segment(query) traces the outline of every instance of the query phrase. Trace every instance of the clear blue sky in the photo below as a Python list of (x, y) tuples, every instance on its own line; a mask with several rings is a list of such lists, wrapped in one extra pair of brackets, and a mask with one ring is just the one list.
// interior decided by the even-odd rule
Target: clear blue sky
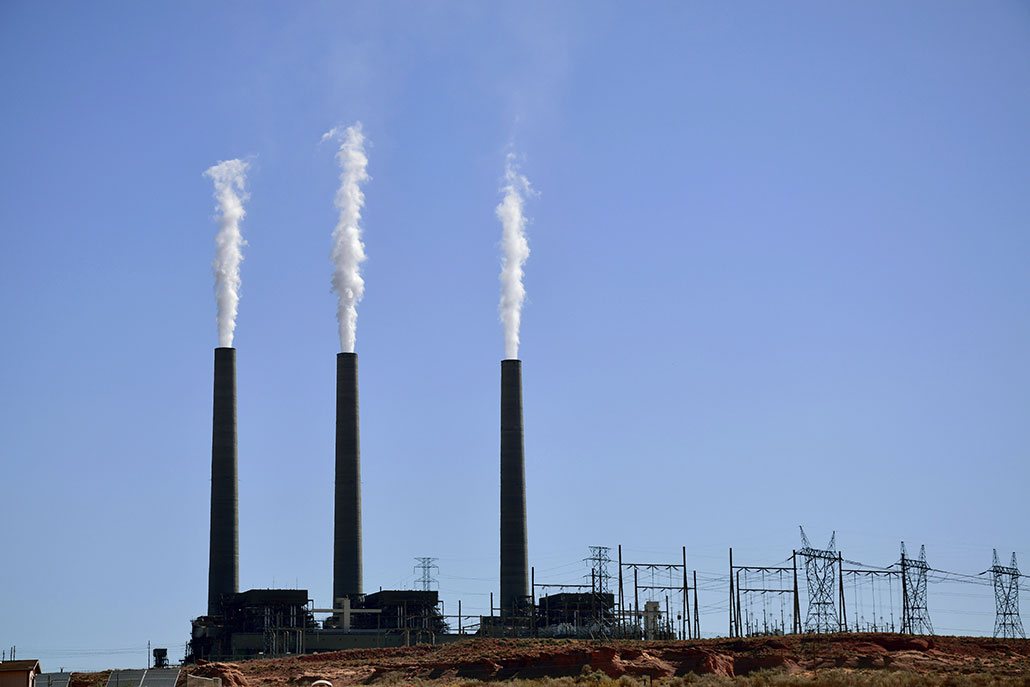
[[(300, 586), (326, 606), (331, 582), (334, 369), (338, 343), (328, 257), (339, 171), (323, 132), (361, 120), (370, 143), (364, 219), (366, 295), (358, 310), (366, 586), (410, 586), (414, 556), (438, 556), (445, 603), (484, 611), (498, 570), (499, 224), (495, 215), (506, 152), (513, 146), (538, 194), (527, 203), (530, 244), (522, 332), (531, 562), (541, 579), (579, 581), (588, 544), (624, 545), (628, 557), (676, 561), (682, 544), (705, 576), (725, 572), (727, 546), (748, 562), (779, 562), (798, 546), (799, 522), (821, 543), (835, 530), (846, 558), (883, 566), (898, 559), (898, 540), (926, 544), (932, 566), (975, 574), (989, 567), (992, 546), (1030, 562), (1026, 504), (1030, 426), (1030, 10), (1025, 2), (921, 2), (400, 3), (4, 2), (0, 8), (0, 456), (2, 460), (0, 646), (43, 659), (45, 670), (141, 665), (147, 639), (177, 656), (206, 600), (212, 350), (217, 343), (211, 267), (215, 227), (208, 167), (222, 159), (252, 156), (238, 327), (241, 587)], [(930, 612), (941, 631), (991, 632), (991, 591), (930, 588)], [(704, 591), (705, 634), (727, 631), (722, 591)]]

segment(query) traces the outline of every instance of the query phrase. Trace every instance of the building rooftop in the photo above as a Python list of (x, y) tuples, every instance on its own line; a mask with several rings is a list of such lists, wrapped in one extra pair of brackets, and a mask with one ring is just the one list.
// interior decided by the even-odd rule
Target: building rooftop
[(31, 659), (29, 660), (20, 660), (4, 661), (0, 662), (0, 672), (9, 672), (30, 670), (37, 674), (42, 672), (38, 660)]

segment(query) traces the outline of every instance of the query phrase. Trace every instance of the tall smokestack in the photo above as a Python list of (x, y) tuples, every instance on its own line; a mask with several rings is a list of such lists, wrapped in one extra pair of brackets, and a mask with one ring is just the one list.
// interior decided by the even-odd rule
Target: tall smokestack
[(515, 608), (520, 608), (530, 594), (529, 589), (524, 447), (522, 397), (521, 361), (516, 359), (505, 359), (501, 363), (500, 525), (500, 599), (502, 615), (507, 615)]
[(239, 592), (238, 551), (238, 500), (237, 467), (238, 460), (237, 437), (236, 380), (236, 349), (229, 347), (221, 347), (214, 350), (214, 376), (212, 442), (211, 500), (208, 615), (220, 615), (222, 595)]
[(362, 594), (362, 560), (361, 527), (359, 412), (358, 393), (358, 364), (357, 353), (343, 352), (337, 356), (336, 460), (333, 604), (335, 609), (341, 607), (340, 599)]

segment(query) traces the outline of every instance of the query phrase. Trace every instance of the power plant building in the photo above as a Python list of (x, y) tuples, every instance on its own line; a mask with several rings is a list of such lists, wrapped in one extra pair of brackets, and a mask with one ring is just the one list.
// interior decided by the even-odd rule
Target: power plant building
[[(438, 642), (460, 637), (446, 634), (449, 629), (438, 608), (439, 600), (437, 591), (383, 590), (365, 596), (362, 589), (362, 568), (358, 378), (356, 353), (341, 353), (337, 356), (336, 473), (334, 495), (333, 608), (316, 610), (307, 590), (259, 589), (239, 592), (238, 545), (238, 453), (236, 402), (236, 351), (232, 348), (216, 348), (215, 353), (212, 437), (211, 500), (208, 613), (193, 620), (187, 660), (218, 660), (363, 647), (396, 646), (419, 640)], [(332, 613), (322, 624), (315, 619), (315, 611)]]
[[(357, 354), (344, 352), (337, 355), (332, 603), (329, 608), (317, 609), (306, 590), (258, 589), (239, 592), (238, 457), (235, 348), (215, 348), (212, 437), (210, 545), (207, 614), (193, 620), (187, 660), (231, 660), (251, 657), (382, 646), (399, 646), (415, 641), (452, 641), (466, 635), (454, 634), (440, 611), (437, 591), (383, 590), (365, 595), (363, 591), (360, 474), (360, 423)], [(555, 599), (554, 608), (535, 620), (529, 585), (521, 365), (519, 360), (501, 361), (500, 465), (500, 617), (483, 618), (480, 633), (529, 634), (536, 627), (571, 619), (575, 623), (586, 617), (586, 602)], [(315, 619), (318, 612), (328, 615), (322, 623)]]

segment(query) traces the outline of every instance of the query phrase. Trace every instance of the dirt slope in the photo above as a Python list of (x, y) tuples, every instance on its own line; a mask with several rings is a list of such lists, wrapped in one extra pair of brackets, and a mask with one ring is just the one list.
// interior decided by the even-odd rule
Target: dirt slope
[(338, 686), (381, 682), (396, 683), (414, 679), (484, 681), (577, 675), (585, 670), (601, 671), (614, 679), (621, 676), (663, 678), (695, 673), (734, 677), (762, 669), (777, 669), (794, 673), (811, 673), (834, 668), (870, 671), (897, 670), (945, 675), (988, 673), (995, 675), (1030, 675), (1030, 640), (994, 640), (986, 638), (941, 637), (919, 638), (886, 634), (865, 634), (735, 640), (725, 639), (684, 642), (593, 642), (570, 640), (473, 639), (437, 647), (423, 646), (404, 648), (356, 650), (228, 664), (206, 664), (189, 669), (199, 675), (224, 677), (223, 683), (235, 687), (302, 687), (323, 678)]

